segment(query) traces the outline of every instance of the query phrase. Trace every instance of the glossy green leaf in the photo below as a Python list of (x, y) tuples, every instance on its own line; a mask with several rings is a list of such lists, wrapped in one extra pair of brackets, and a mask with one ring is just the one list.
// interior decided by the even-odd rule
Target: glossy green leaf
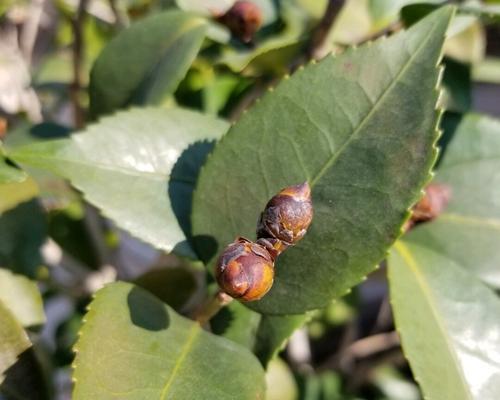
[(40, 292), (35, 282), (30, 280), (23, 276), (14, 274), (8, 270), (4, 269), (0, 269), (0, 301), (13, 313), (23, 327), (42, 325), (45, 321), (42, 298)]
[(36, 277), (37, 269), (42, 263), (40, 249), (46, 238), (47, 229), (45, 217), (39, 203), (35, 200), (23, 203), (12, 209), (6, 212), (0, 216), (0, 266), (8, 268), (14, 272), (28, 276), (32, 278)]
[(10, 156), (21, 164), (48, 170), (69, 179), (74, 186), (83, 192), (86, 198), (120, 226), (139, 238), (159, 248), (169, 251), (175, 248), (178, 253), (195, 257), (186, 241), (186, 233), (190, 228), (188, 219), (192, 193), (199, 166), (204, 160), (211, 147), (210, 140), (220, 137), (227, 128), (226, 122), (194, 112), (180, 109), (145, 108), (126, 111), (103, 119), (98, 123), (90, 126), (82, 133), (74, 135), (69, 139), (47, 141), (13, 149)]
[(412, 230), (405, 240), (432, 249), (478, 275), (489, 284), (500, 288), (500, 272), (498, 265), (500, 254), (500, 121), (484, 116), (469, 114), (463, 118), (446, 150), (435, 177), (434, 181), (448, 186), (451, 190), (451, 200), (447, 207), (437, 220), (431, 223), (424, 224)]
[(73, 400), (140, 399), (216, 399), (221, 400), (246, 399), (251, 400), (262, 398), (265, 390), (264, 373), (256, 358), (247, 350), (231, 341), (206, 332), (196, 323), (177, 315), (173, 310), (145, 291), (127, 283), (115, 283), (99, 291), (91, 304), (79, 340), (75, 346), (77, 353), (74, 365), (74, 386)]
[(20, 355), (32, 345), (26, 333), (19, 322), (3, 303), (0, 301), (0, 384), (5, 379), (5, 375), (8, 370), (17, 360)]
[(479, 400), (500, 398), (500, 349), (498, 345), (500, 336), (500, 301), (496, 295), (456, 262), (433, 249), (404, 241), (399, 241), (389, 257), (389, 274), (391, 297), (397, 327), (401, 336), (403, 348), (426, 399), (433, 400), (454, 399), (475, 399)]
[[(69, 203), (79, 199), (76, 193), (65, 180), (47, 171), (26, 168), (25, 172), (30, 176), (26, 180), (16, 186), (8, 185), (0, 185), (0, 212), (6, 202), (6, 209), (11, 207), (17, 203), (28, 200), (36, 196), (40, 198), (41, 202), (49, 208), (54, 209), (67, 207)], [(70, 136), (70, 128), (51, 122), (43, 122), (39, 124), (32, 125), (25, 121), (22, 123), (18, 124), (14, 130), (8, 135), (5, 141), (5, 148), (6, 153), (15, 148), (49, 139), (66, 138)]]
[(134, 24), (129, 28), (123, 31), (107, 45), (96, 61), (91, 72), (91, 77), (89, 90), (90, 96), (90, 110), (93, 115), (105, 114), (130, 104), (158, 104), (163, 102), (175, 89), (180, 81), (184, 76), (200, 48), (206, 29), (206, 23), (204, 19), (181, 11), (167, 11), (146, 18)]
[(445, 6), (409, 30), (344, 53), (336, 58), (331, 56), (316, 64), (312, 64), (285, 80), (244, 115), (219, 143), (202, 170), (194, 197), (192, 220), (195, 245), (202, 260), (209, 261), (237, 236), (255, 237), (256, 222), (268, 199), (281, 188), (308, 180), (312, 187), (315, 217), (307, 235), (299, 244), (283, 253), (277, 261), (275, 282), (270, 292), (261, 301), (249, 303), (250, 307), (263, 313), (278, 314), (296, 314), (325, 306), (334, 298), (344, 294), (374, 268), (400, 233), (400, 227), (407, 214), (407, 210), (419, 196), (420, 189), (429, 180), (429, 171), (435, 159), (437, 85), (439, 73), (437, 67), (446, 30), (453, 11)]

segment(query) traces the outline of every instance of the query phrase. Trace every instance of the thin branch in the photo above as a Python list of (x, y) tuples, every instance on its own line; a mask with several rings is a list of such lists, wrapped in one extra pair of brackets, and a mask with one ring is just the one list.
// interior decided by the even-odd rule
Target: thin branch
[(84, 124), (84, 113), (79, 98), (82, 87), (82, 74), (83, 76), (82, 66), (84, 59), (83, 25), (85, 21), (87, 8), (89, 0), (80, 0), (75, 17), (72, 21), (73, 33), (74, 40), (73, 43), (73, 81), (71, 87), (71, 98), (74, 110), (75, 128), (82, 128)]
[(386, 333), (382, 333), (370, 336), (360, 339), (341, 349), (341, 350), (330, 357), (317, 369), (321, 371), (333, 368), (342, 370), (352, 369), (356, 361), (371, 357), (379, 353), (382, 353), (391, 350), (400, 346), (399, 335), (394, 331)]
[(218, 291), (213, 297), (211, 297), (196, 310), (193, 317), (199, 324), (203, 326), (207, 324), (207, 322), (219, 312), (221, 308), (225, 306), (230, 303), (234, 299), (222, 291)]
[(341, 10), (346, 0), (329, 0), (327, 7), (323, 16), (315, 30), (305, 52), (307, 59), (311, 59), (316, 58), (316, 54), (318, 50), (322, 48), (326, 41), (328, 37), (329, 33)]
[(311, 39), (306, 46), (302, 54), (291, 64), (290, 68), (292, 72), (298, 68), (299, 66), (304, 64), (309, 60), (318, 58), (320, 51), (324, 46), (332, 27), (336, 20), (346, 0), (329, 0), (323, 16), (312, 34)]

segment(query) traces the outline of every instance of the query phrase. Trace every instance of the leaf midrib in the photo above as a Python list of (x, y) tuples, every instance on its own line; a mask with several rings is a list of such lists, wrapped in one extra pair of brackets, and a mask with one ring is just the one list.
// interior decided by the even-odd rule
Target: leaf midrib
[(468, 216), (459, 214), (451, 213), (444, 213), (439, 216), (439, 220), (441, 220), (445, 222), (449, 222), (463, 224), (475, 225), (492, 228), (496, 230), (500, 230), (500, 219), (492, 218), (485, 218), (474, 216)]
[(168, 394), (169, 390), (173, 383), (190, 350), (193, 348), (193, 344), (201, 329), (195, 322), (190, 330), (186, 341), (184, 345), (172, 371), (167, 378), (167, 379), (160, 395), (160, 400), (164, 400)]
[(447, 335), (447, 331), (441, 322), (438, 311), (435, 304), (436, 302), (431, 290), (427, 284), (425, 279), (420, 271), (419, 265), (406, 245), (401, 241), (397, 241), (394, 246), (395, 251), (396, 250), (413, 273), (414, 276), (425, 297), (428, 299), (427, 303), (432, 313), (432, 316), (445, 342), (449, 353), (454, 362), (453, 365), (460, 379), (460, 381), (469, 399), (473, 399), (472, 393), (470, 391), (468, 385), (456, 354), (451, 343), (452, 339)]
[(388, 94), (389, 94), (407, 70), (412, 64), (415, 59), (426, 46), (429, 39), (435, 31), (437, 24), (435, 24), (431, 30), (429, 30), (426, 36), (419, 45), (413, 54), (411, 54), (407, 61), (396, 75), (391, 82), (375, 102), (370, 110), (361, 121), (351, 135), (341, 146), (336, 153), (333, 154), (325, 163), (310, 183), (311, 187), (314, 187), (319, 180), (336, 162), (342, 153), (357, 136), (372, 116), (378, 110)]
[[(154, 179), (159, 179), (163, 180), (169, 177), (170, 173), (164, 173), (149, 171), (141, 171), (130, 168), (114, 165), (105, 164), (94, 160), (84, 161), (79, 161), (72, 159), (67, 159), (63, 157), (51, 156), (36, 154), (18, 154), (15, 152), (9, 156), (20, 163), (24, 162), (36, 166), (38, 160), (44, 160), (53, 163), (54, 161), (82, 166), (86, 168), (90, 168), (95, 167), (102, 170), (119, 173), (121, 174), (140, 177), (148, 177)], [(35, 158), (35, 163), (31, 163), (29, 162)], [(56, 169), (55, 167), (50, 169)], [(179, 181), (183, 181), (180, 178)]]

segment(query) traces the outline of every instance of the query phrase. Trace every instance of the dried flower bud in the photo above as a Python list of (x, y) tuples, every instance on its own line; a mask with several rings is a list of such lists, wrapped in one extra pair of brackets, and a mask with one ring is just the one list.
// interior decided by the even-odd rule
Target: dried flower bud
[(218, 260), (216, 266), (216, 278), (219, 285), (226, 293), (233, 297), (248, 301), (258, 300), (266, 294), (272, 286), (274, 277), (274, 260), (269, 253), (266, 248), (259, 244), (250, 241), (244, 238), (237, 238), (234, 242), (228, 245)]
[[(264, 211), (261, 215), (257, 230), (257, 235), (259, 239), (277, 239), (283, 242), (287, 246), (295, 244), (305, 235), (313, 217), (313, 209), (311, 197), (311, 190), (309, 185), (306, 181), (305, 183), (288, 187), (283, 189), (268, 202)], [(274, 243), (272, 247), (278, 247)]]
[(257, 5), (250, 1), (237, 1), (225, 14), (219, 17), (219, 21), (228, 27), (232, 34), (246, 43), (251, 42), (256, 31), (261, 27), (262, 21), (262, 15), (261, 11)]
[(419, 202), (413, 207), (411, 220), (414, 222), (422, 222), (434, 219), (441, 214), (449, 202), (451, 195), (451, 188), (442, 184), (432, 183), (425, 188), (425, 194)]
[(6, 135), (7, 131), (8, 123), (6, 118), (0, 117), (0, 139), (4, 139)]

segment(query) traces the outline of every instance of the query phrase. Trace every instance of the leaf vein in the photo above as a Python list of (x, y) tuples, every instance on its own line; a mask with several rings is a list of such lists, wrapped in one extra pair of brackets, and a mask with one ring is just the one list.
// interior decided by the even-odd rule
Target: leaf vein
[(396, 85), (418, 55), (425, 47), (429, 39), (432, 35), (437, 25), (435, 25), (427, 34), (426, 38), (420, 43), (418, 47), (408, 59), (386, 89), (382, 93), (375, 102), (370, 110), (361, 121), (351, 135), (340, 147), (337, 152), (330, 157), (310, 183), (314, 187), (319, 180), (335, 163), (346, 148), (357, 136), (365, 125), (379, 108), (387, 96)]

